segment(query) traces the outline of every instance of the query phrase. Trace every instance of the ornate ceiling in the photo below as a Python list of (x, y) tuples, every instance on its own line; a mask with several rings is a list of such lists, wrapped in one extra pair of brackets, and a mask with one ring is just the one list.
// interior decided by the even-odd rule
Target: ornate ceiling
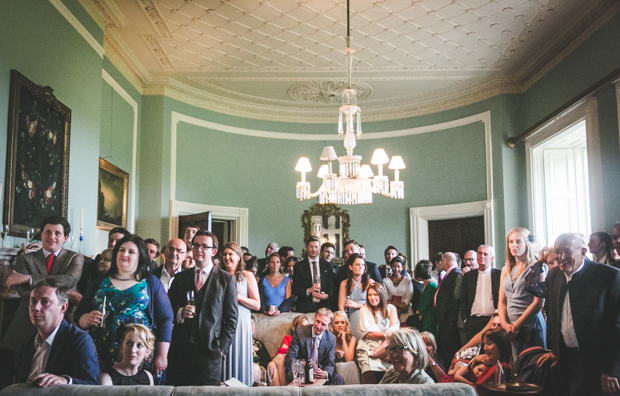
[[(143, 95), (165, 95), (193, 105), (227, 114), (258, 119), (300, 122), (335, 122), (341, 91), (345, 83), (346, 0), (79, 0), (104, 31), (104, 46), (107, 56)], [(620, 9), (620, 1), (608, 0), (350, 0), (352, 46), (356, 51), (353, 64), (353, 82), (359, 93), (363, 119), (367, 121), (398, 119), (450, 109), (504, 93), (522, 93)]]

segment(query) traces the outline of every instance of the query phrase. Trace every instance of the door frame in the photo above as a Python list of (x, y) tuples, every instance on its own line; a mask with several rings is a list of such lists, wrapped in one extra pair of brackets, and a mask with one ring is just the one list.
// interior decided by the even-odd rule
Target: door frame
[(210, 211), (212, 214), (212, 220), (223, 220), (230, 221), (232, 230), (230, 234), (240, 246), (247, 246), (249, 239), (249, 227), (248, 223), (249, 215), (249, 208), (230, 207), (210, 205), (179, 201), (174, 200), (170, 200), (169, 235), (169, 239), (176, 238), (178, 227), (178, 221), (179, 215), (188, 215)]
[(429, 241), (428, 222), (432, 220), (442, 220), (462, 218), (478, 216), (482, 215), (484, 220), (484, 226), (485, 244), (494, 246), (494, 213), (492, 200), (479, 201), (447, 205), (420, 207), (410, 208), (410, 231), (411, 239), (410, 243), (412, 255), (412, 265), (422, 259), (427, 259), (431, 256), (428, 247)]

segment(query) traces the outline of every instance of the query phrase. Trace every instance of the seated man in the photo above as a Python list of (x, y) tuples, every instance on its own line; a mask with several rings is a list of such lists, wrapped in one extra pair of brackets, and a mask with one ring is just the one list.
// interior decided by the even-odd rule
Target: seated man
[(96, 349), (92, 339), (87, 333), (64, 321), (64, 314), (67, 309), (70, 289), (55, 278), (49, 278), (35, 283), (30, 294), (29, 312), (31, 321), (37, 330), (37, 334), (32, 338), (26, 341), (19, 356), (19, 364), (18, 381), (22, 383), (28, 382), (40, 387), (70, 384), (99, 384), (99, 367)]
[[(327, 385), (344, 385), (344, 378), (335, 372), (335, 358), (336, 338), (330, 331), (326, 331), (333, 320), (333, 315), (332, 311), (326, 308), (320, 308), (316, 313), (313, 325), (301, 326), (294, 331), (293, 337), (285, 358), (285, 371), (288, 384), (293, 381), (293, 376), (291, 368), (292, 361), (296, 359), (303, 360), (317, 360), (317, 367), (315, 374), (316, 379), (325, 379)], [(307, 355), (310, 350), (310, 356)]]

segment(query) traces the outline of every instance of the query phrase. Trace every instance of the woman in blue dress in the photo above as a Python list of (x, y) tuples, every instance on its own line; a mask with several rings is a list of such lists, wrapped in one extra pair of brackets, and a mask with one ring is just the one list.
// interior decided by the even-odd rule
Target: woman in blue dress
[(348, 312), (348, 316), (351, 326), (352, 334), (359, 340), (358, 326), (359, 318), (359, 310), (366, 302), (368, 285), (375, 283), (369, 276), (364, 258), (360, 255), (356, 253), (348, 257), (345, 265), (348, 270), (348, 274), (347, 278), (341, 282), (339, 289), (338, 310)]
[(280, 262), (280, 257), (278, 253), (273, 253), (268, 258), (268, 274), (260, 279), (259, 284), (259, 289), (261, 296), (261, 311), (266, 314), (272, 316), (279, 315), (281, 311), (285, 313), (288, 309), (282, 310), (280, 307), (284, 301), (291, 297), (292, 293), (291, 278), (287, 277), (282, 274), (282, 270)]
[[(151, 367), (153, 373), (162, 374), (167, 367), (167, 356), (171, 338), (173, 314), (169, 299), (159, 279), (149, 273), (147, 268), (149, 261), (144, 241), (139, 236), (130, 235), (118, 241), (114, 248), (110, 269), (107, 274), (92, 281), (78, 306), (74, 315), (81, 328), (90, 332), (97, 348), (101, 370), (109, 370), (118, 360), (119, 344), (126, 324), (131, 323), (143, 324), (153, 331), (157, 339), (157, 347)], [(105, 302), (105, 317), (101, 314)]]
[(222, 259), (223, 269), (233, 275), (237, 279), (238, 318), (236, 332), (230, 349), (226, 355), (223, 367), (223, 380), (225, 381), (233, 377), (251, 387), (253, 383), (253, 343), (251, 325), (251, 310), (260, 310), (260, 297), (256, 280), (252, 273), (244, 270), (243, 252), (238, 244), (234, 242), (229, 242), (224, 245)]

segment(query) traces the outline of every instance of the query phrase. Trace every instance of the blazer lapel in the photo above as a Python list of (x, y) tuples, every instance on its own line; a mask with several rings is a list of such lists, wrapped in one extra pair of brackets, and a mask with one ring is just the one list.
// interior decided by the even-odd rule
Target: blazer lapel
[[(59, 254), (54, 260), (54, 262), (51, 270), (50, 275), (57, 275), (60, 271), (60, 273), (64, 273), (64, 267), (66, 263), (65, 262), (67, 258), (68, 254), (67, 250), (63, 249), (62, 248)], [(61, 272), (61, 268), (62, 266), (62, 270)]]
[(34, 263), (39, 272), (40, 276), (41, 275), (47, 276), (47, 272), (46, 259), (42, 249), (38, 249), (40, 250), (35, 253), (35, 255), (33, 258)]
[(65, 334), (68, 329), (68, 323), (64, 320), (63, 320), (54, 338), (54, 339), (47, 362), (45, 371), (48, 373), (55, 373), (58, 368), (58, 364), (57, 363), (61, 353), (68, 351), (63, 351), (64, 342), (66, 338)]

